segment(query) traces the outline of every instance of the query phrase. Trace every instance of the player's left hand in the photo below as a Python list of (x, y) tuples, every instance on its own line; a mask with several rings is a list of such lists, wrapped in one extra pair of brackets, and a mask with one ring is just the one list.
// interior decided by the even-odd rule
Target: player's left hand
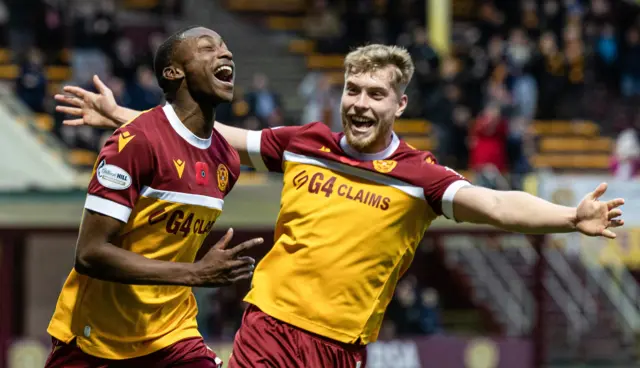
[(617, 208), (624, 204), (624, 199), (619, 198), (604, 202), (598, 199), (607, 191), (607, 183), (602, 183), (592, 192), (586, 195), (577, 207), (576, 216), (576, 226), (577, 230), (586, 235), (593, 236), (601, 236), (613, 239), (617, 235), (609, 229), (619, 227), (625, 224), (623, 220), (619, 218), (622, 214), (622, 210)]
[(85, 125), (102, 128), (118, 128), (118, 124), (110, 118), (119, 107), (116, 102), (112, 92), (100, 79), (97, 75), (94, 75), (93, 80), (95, 86), (99, 93), (90, 92), (78, 86), (65, 86), (63, 89), (66, 94), (56, 94), (54, 98), (58, 104), (55, 111), (76, 117), (76, 119), (67, 119), (63, 121), (64, 125), (74, 126)]

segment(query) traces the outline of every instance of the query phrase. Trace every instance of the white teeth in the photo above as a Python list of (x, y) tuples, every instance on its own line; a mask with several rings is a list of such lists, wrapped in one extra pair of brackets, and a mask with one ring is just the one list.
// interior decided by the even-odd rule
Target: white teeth
[(226, 71), (232, 74), (233, 70), (230, 66), (228, 66), (224, 65), (226, 66), (221, 66), (215, 69), (214, 73), (216, 74), (222, 71)]
[(351, 119), (355, 122), (362, 123), (366, 123), (371, 122), (371, 119), (364, 117), (354, 116), (353, 115)]

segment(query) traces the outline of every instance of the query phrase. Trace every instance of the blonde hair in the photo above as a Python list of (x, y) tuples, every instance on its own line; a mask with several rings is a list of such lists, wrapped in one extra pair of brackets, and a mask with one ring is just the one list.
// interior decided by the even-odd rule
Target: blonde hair
[(410, 55), (406, 49), (398, 46), (391, 46), (379, 44), (373, 44), (360, 47), (350, 52), (346, 57), (344, 62), (345, 70), (345, 76), (369, 72), (391, 65), (395, 66), (394, 77), (392, 81), (392, 85), (404, 92), (412, 77), (415, 69), (413, 62)]

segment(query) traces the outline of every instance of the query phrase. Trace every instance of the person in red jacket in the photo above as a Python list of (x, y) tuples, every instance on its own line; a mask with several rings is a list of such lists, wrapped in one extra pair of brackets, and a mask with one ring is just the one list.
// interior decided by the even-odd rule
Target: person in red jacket
[(478, 117), (470, 129), (469, 139), (470, 139), (469, 149), (470, 155), (470, 168), (476, 171), (480, 171), (487, 166), (493, 166), (499, 171), (504, 173), (507, 169), (507, 161), (506, 142), (508, 130), (507, 121), (501, 114), (499, 107), (490, 103)]

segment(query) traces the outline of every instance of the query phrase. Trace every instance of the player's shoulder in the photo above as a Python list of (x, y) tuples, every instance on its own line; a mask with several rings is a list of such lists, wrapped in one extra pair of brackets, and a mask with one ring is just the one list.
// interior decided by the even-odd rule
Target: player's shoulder
[(158, 123), (158, 120), (167, 120), (166, 116), (161, 106), (156, 106), (156, 107), (146, 110), (140, 112), (133, 118), (121, 126), (120, 128), (138, 129), (142, 129), (150, 124)]
[(102, 149), (103, 152), (114, 151), (119, 154), (129, 154), (133, 156), (140, 156), (146, 151), (152, 150), (153, 143), (152, 133), (157, 130), (158, 120), (158, 112), (156, 108), (139, 113), (137, 117), (117, 128), (109, 138)]
[(396, 161), (398, 169), (396, 175), (407, 181), (420, 186), (431, 185), (435, 182), (443, 180), (466, 180), (462, 175), (447, 167), (439, 164), (433, 152), (420, 150), (415, 148), (403, 141), (401, 141), (400, 145), (392, 157), (392, 160)]
[(312, 134), (318, 134), (331, 135), (331, 130), (325, 123), (321, 122), (313, 122), (304, 125), (288, 126), (283, 126), (273, 127), (268, 129), (277, 134), (281, 132), (285, 132), (296, 136)]
[(430, 166), (438, 163), (436, 157), (432, 152), (420, 150), (401, 140), (399, 145), (393, 156), (396, 161), (401, 162), (405, 165), (416, 167), (421, 167)]

